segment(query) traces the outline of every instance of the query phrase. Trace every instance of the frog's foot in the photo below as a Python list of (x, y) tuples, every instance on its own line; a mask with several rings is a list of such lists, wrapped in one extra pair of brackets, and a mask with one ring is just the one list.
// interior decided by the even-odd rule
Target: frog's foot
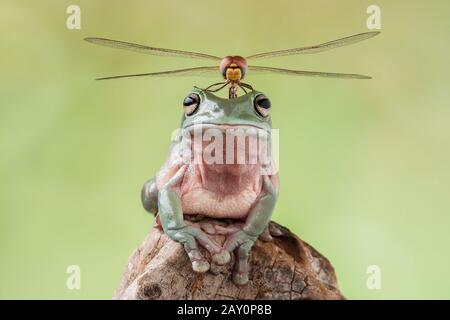
[[(205, 222), (200, 224), (201, 229), (207, 233), (213, 235), (228, 235), (236, 232), (242, 229), (245, 224), (243, 223), (237, 223), (231, 224), (226, 227), (209, 222)], [(284, 233), (274, 224), (270, 222), (263, 232), (259, 237), (262, 241), (268, 242), (273, 241), (273, 237), (277, 237), (282, 235)]]
[(278, 228), (275, 224), (271, 223), (268, 224), (268, 225), (260, 236), (259, 239), (261, 239), (263, 241), (268, 242), (273, 241), (273, 237), (278, 237), (282, 235), (283, 235), (283, 233), (280, 228)]
[(236, 261), (233, 272), (233, 282), (238, 285), (244, 285), (248, 283), (249, 279), (249, 271), (250, 269), (248, 261), (248, 256), (251, 249), (253, 243), (247, 242), (238, 247), (236, 250)]
[[(244, 223), (239, 223), (231, 224), (225, 227), (220, 225), (209, 222), (205, 222), (200, 224), (201, 229), (207, 233), (213, 235), (229, 235), (235, 233), (243, 228)], [(222, 250), (221, 252), (212, 256), (212, 260), (219, 265), (223, 265), (227, 263), (231, 260), (231, 256), (230, 252), (226, 250)]]
[[(229, 234), (238, 230), (238, 228), (233, 226), (224, 227), (213, 223), (207, 222), (206, 223), (202, 223), (200, 224), (200, 228), (210, 235), (225, 235)], [(212, 255), (212, 261), (218, 265), (224, 265), (228, 263), (231, 259), (231, 256), (229, 252), (220, 249), (218, 252)]]
[(168, 230), (168, 236), (172, 239), (181, 243), (184, 247), (192, 264), (192, 268), (195, 272), (204, 273), (210, 269), (210, 264), (201, 253), (197, 244), (199, 244), (211, 253), (214, 262), (217, 263), (222, 261), (227, 256), (221, 253), (221, 248), (214, 242), (202, 231), (198, 228), (193, 226), (186, 226), (173, 230)]
[(233, 273), (233, 280), (235, 284), (240, 285), (244, 285), (248, 282), (249, 278), (249, 269), (248, 259), (249, 253), (255, 241), (257, 240), (258, 236), (252, 235), (241, 229), (231, 234), (230, 234), (225, 242), (222, 252), (226, 252), (230, 253), (235, 251), (236, 256), (236, 260)]
[(200, 224), (201, 229), (207, 233), (213, 235), (228, 235), (233, 233), (239, 230), (241, 230), (244, 224), (242, 223), (231, 224), (227, 226), (223, 226), (210, 222), (205, 222)]

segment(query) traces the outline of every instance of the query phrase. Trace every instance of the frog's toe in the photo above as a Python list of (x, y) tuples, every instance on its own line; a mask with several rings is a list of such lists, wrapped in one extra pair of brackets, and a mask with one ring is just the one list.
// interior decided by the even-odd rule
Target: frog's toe
[(201, 223), (201, 225), (200, 226), (202, 230), (211, 235), (213, 235), (217, 233), (215, 228), (212, 223)]
[(211, 258), (214, 263), (218, 265), (224, 265), (228, 263), (231, 259), (231, 256), (229, 252), (224, 250), (220, 251), (220, 252), (213, 255), (212, 254), (212, 258)]
[(249, 280), (249, 273), (250, 267), (248, 261), (249, 253), (252, 246), (252, 242), (246, 242), (239, 246), (236, 251), (236, 262), (234, 267), (233, 276), (233, 282), (237, 285), (246, 285)]
[(262, 234), (259, 236), (259, 240), (260, 239), (265, 242), (269, 242), (273, 241), (273, 238), (271, 234), (270, 235), (269, 227), (266, 227)]
[(200, 273), (204, 273), (206, 272), (210, 269), (210, 265), (206, 259), (201, 254), (198, 249), (194, 249), (190, 250), (187, 248), (185, 248), (189, 258), (191, 262), (193, 271)]
[(278, 237), (283, 235), (284, 234), (282, 230), (278, 226), (271, 222), (270, 224), (269, 222), (268, 228), (270, 235), (273, 236)]
[(249, 280), (248, 272), (239, 272), (235, 271), (233, 274), (233, 282), (237, 285), (238, 285), (242, 286), (247, 284)]
[(203, 273), (207, 272), (210, 268), (210, 264), (205, 260), (199, 260), (195, 261), (192, 261), (192, 268), (195, 272), (199, 273)]

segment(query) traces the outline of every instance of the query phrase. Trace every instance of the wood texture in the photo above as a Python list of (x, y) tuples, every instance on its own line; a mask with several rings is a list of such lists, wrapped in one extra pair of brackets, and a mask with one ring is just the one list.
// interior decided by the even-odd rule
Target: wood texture
[[(182, 246), (171, 240), (159, 228), (154, 227), (139, 247), (134, 251), (129, 260), (122, 277), (120, 285), (113, 298), (118, 299), (344, 299), (338, 287), (334, 270), (329, 261), (309, 245), (293, 234), (286, 228), (276, 225), (284, 233), (268, 243), (258, 239), (252, 250), (250, 258), (251, 271), (249, 284), (242, 286), (237, 286), (231, 281), (232, 264), (220, 267), (212, 265), (210, 271), (204, 274), (198, 274), (193, 272), (187, 256)], [(219, 243), (223, 243), (226, 237), (218, 235), (211, 235)], [(225, 225), (223, 221), (214, 220), (213, 223)]]

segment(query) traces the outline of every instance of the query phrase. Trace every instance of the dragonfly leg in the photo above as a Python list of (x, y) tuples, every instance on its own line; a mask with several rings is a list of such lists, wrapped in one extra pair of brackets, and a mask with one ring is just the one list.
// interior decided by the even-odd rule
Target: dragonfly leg
[(245, 87), (240, 84), (237, 85), (243, 90), (245, 94), (247, 94), (247, 90), (246, 92)]
[(248, 89), (252, 91), (254, 91), (253, 87), (250, 85), (246, 83), (240, 82), (241, 89), (243, 87)]
[[(229, 81), (228, 81), (224, 83), (223, 82), (215, 83), (211, 85), (204, 89), (202, 90), (206, 91), (211, 92), (216, 92), (222, 89), (229, 84)], [(222, 85), (219, 88), (215, 89), (211, 89), (212, 87), (219, 86), (217, 85)]]

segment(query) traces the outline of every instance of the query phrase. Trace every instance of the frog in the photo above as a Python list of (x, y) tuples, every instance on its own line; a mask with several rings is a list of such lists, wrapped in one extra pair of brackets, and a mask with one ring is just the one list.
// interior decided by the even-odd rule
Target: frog
[[(271, 136), (272, 126), (270, 114), (271, 102), (265, 94), (255, 90), (233, 99), (222, 98), (209, 91), (194, 87), (186, 96), (182, 103), (183, 111), (180, 128), (170, 143), (168, 155), (160, 170), (149, 180), (144, 183), (141, 193), (142, 204), (145, 210), (155, 215), (158, 223), (168, 237), (182, 245), (189, 258), (193, 271), (200, 273), (208, 272), (212, 264), (220, 266), (227, 265), (235, 254), (232, 280), (236, 285), (246, 285), (249, 280), (249, 255), (256, 240), (260, 238), (266, 241), (272, 240), (272, 236), (279, 236), (282, 232), (270, 223), (279, 193), (279, 177), (271, 150)], [(192, 160), (211, 146), (213, 140), (196, 142), (194, 137), (196, 133), (205, 134), (209, 130), (217, 133), (217, 137), (226, 137), (230, 130), (249, 131), (246, 143), (214, 152), (222, 159), (228, 155), (227, 161), (203, 161), (201, 155), (198, 162)], [(256, 152), (247, 146), (259, 134), (266, 137), (266, 159), (262, 160), (252, 157), (253, 161), (247, 161)], [(196, 217), (204, 217), (237, 221), (229, 227), (208, 224), (202, 227), (188, 223)], [(224, 243), (220, 245), (211, 239), (210, 234), (221, 234), (226, 235)], [(243, 145), (246, 160), (237, 164), (236, 155)], [(201, 253), (200, 246), (209, 251), (210, 261)], [(240, 139), (233, 136), (229, 141)]]

